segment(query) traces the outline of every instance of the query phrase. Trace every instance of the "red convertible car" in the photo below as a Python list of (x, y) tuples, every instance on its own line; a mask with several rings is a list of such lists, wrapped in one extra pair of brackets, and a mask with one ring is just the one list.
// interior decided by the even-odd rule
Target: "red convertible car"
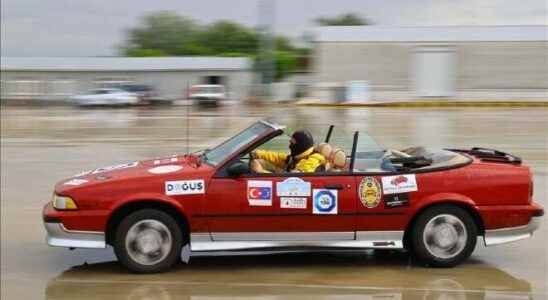
[[(496, 150), (480, 148), (431, 151), (418, 147), (401, 150), (380, 149), (369, 136), (355, 132), (350, 149), (331, 151), (337, 155), (326, 154), (329, 162), (326, 167), (311, 173), (256, 173), (251, 170), (252, 151), (258, 148), (279, 149), (287, 147), (288, 138), (284, 136), (284, 127), (260, 120), (215, 148), (194, 153), (126, 163), (83, 172), (56, 184), (53, 199), (44, 207), (43, 215), (48, 245), (75, 248), (104, 248), (111, 244), (120, 262), (133, 272), (146, 273), (165, 271), (180, 260), (182, 249), (188, 245), (192, 253), (223, 251), (245, 252), (250, 250), (263, 252), (354, 249), (406, 249), (427, 265), (445, 267), (456, 265), (472, 255), (478, 236), (489, 246), (529, 238), (538, 227), (544, 211), (542, 207), (533, 201), (533, 184), (531, 171), (519, 158)], [(333, 148), (341, 147), (331, 140), (333, 126), (331, 126), (322, 145), (331, 144)]]

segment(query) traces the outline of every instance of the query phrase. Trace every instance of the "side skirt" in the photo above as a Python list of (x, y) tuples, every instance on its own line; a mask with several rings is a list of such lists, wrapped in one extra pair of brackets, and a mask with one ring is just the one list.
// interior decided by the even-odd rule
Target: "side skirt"
[[(260, 250), (269, 252), (274, 250), (289, 251), (303, 251), (327, 249), (403, 249), (403, 231), (368, 231), (352, 233), (355, 239), (333, 239), (334, 236), (340, 236), (341, 233), (328, 232), (322, 233), (317, 232), (311, 233), (298, 232), (292, 233), (221, 233), (197, 233), (191, 234), (191, 251), (196, 252), (229, 251), (237, 251)], [(231, 238), (228, 240), (213, 240), (211, 236), (224, 236)], [(275, 238), (275, 240), (258, 239), (259, 236), (270, 236)], [(308, 235), (313, 236), (313, 239), (307, 239), (302, 237)]]

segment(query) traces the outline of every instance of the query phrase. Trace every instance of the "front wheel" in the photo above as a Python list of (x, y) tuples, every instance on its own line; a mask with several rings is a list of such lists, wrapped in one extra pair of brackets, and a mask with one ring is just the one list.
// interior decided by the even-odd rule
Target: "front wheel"
[(177, 222), (168, 214), (162, 211), (151, 209), (143, 209), (132, 213), (124, 218), (116, 230), (114, 245), (114, 249), (119, 262), (131, 271), (137, 273), (153, 273), (165, 271), (174, 265), (179, 260), (183, 242), (182, 231)]
[(450, 205), (440, 205), (428, 209), (419, 216), (411, 233), (411, 241), (413, 251), (417, 258), (428, 265), (439, 267), (452, 267), (460, 263), (469, 257), (474, 250), (477, 239), (477, 227), (474, 221), (468, 212), (459, 207)]

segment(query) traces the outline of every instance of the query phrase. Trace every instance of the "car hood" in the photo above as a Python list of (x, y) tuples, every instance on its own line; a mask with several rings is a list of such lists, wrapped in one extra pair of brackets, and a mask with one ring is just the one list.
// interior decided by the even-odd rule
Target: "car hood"
[(212, 168), (206, 164), (200, 163), (200, 159), (196, 156), (190, 155), (174, 155), (166, 157), (138, 161), (134, 161), (111, 165), (81, 172), (63, 180), (57, 183), (54, 190), (58, 194), (64, 194), (68, 193), (72, 190), (105, 183), (112, 183), (116, 181), (129, 181), (136, 179), (150, 178), (152, 180), (162, 180), (172, 178), (184, 178), (197, 173), (202, 173)]

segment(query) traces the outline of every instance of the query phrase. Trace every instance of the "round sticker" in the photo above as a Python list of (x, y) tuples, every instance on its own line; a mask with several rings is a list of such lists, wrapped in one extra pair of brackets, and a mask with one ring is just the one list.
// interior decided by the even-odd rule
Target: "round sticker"
[(362, 179), (359, 188), (359, 194), (360, 200), (363, 205), (368, 208), (374, 208), (378, 206), (380, 202), (381, 198), (381, 189), (380, 185), (376, 179), (372, 177), (366, 177)]
[(335, 197), (331, 192), (327, 190), (323, 190), (316, 194), (315, 199), (315, 205), (317, 210), (321, 212), (327, 212), (332, 211), (336, 204), (336, 200)]
[(181, 170), (184, 167), (177, 165), (166, 165), (162, 166), (158, 166), (148, 170), (148, 172), (155, 174), (162, 174), (174, 172)]

